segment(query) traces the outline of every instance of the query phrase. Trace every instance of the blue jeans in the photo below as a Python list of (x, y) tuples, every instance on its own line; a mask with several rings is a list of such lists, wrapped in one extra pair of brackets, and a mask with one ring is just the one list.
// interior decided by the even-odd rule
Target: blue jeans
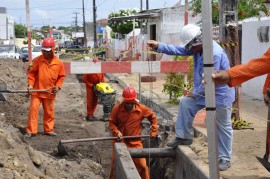
[[(231, 158), (232, 153), (232, 149), (233, 131), (231, 121), (232, 105), (228, 106), (224, 106), (216, 108), (217, 131), (218, 143), (218, 157), (219, 159), (230, 160)], [(183, 97), (180, 102), (178, 111), (178, 115), (176, 123), (176, 137), (181, 138), (188, 139), (192, 139), (192, 124), (195, 116), (198, 111), (205, 107), (206, 106), (199, 105), (197, 104), (195, 99), (191, 97)]]

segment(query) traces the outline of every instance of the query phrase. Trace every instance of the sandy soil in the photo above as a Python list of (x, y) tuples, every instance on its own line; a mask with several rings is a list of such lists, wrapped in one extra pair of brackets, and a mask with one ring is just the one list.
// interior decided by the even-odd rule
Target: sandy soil
[[(55, 137), (51, 137), (43, 135), (42, 123), (42, 109), (41, 107), (39, 118), (39, 134), (31, 139), (27, 139), (23, 138), (24, 130), (27, 120), (29, 101), (29, 96), (26, 94), (8, 94), (8, 100), (4, 102), (0, 102), (0, 150), (2, 151), (0, 155), (0, 178), (13, 178), (16, 176), (32, 176), (29, 178), (41, 178), (39, 177), (58, 178), (53, 176), (60, 176), (68, 178), (108, 178), (110, 170), (111, 150), (111, 141), (105, 141), (65, 144), (69, 152), (69, 156), (59, 156), (57, 148), (60, 139), (74, 139), (111, 136), (107, 123), (100, 121), (89, 122), (84, 119), (86, 113), (85, 98), (85, 86), (80, 81), (81, 75), (68, 75), (64, 83), (62, 90), (57, 95), (55, 107), (55, 119), (56, 117), (55, 131), (59, 135)], [(224, 178), (233, 179), (247, 178), (250, 179), (257, 179), (270, 178), (270, 173), (257, 161), (256, 156), (262, 157), (265, 149), (266, 121), (266, 108), (262, 105), (262, 101), (252, 101), (247, 98), (243, 98), (242, 103), (243, 110), (240, 111), (243, 118), (253, 123), (254, 130), (235, 130), (234, 135), (233, 158), (232, 167), (227, 171), (220, 173)], [(0, 82), (6, 83), (9, 89), (27, 89), (26, 76), (23, 63), (17, 60), (0, 60)], [(164, 81), (164, 76), (158, 75), (158, 81), (154, 83), (148, 83), (143, 86), (142, 93), (151, 98), (158, 98), (161, 104), (165, 106), (176, 115), (177, 111), (177, 106), (172, 106), (166, 103), (168, 96), (162, 94), (162, 84)], [(204, 138), (196, 138), (191, 147), (207, 164), (207, 145)], [(127, 83), (136, 85), (137, 79), (137, 75), (123, 75), (118, 77)], [(160, 160), (160, 162), (169, 168), (174, 166), (172, 160)], [(100, 119), (103, 114), (102, 107), (100, 104), (95, 115)], [(158, 175), (157, 170), (152, 170), (151, 173)], [(154, 93), (148, 92), (154, 89)], [(119, 88), (117, 85), (112, 87)], [(169, 179), (171, 175), (167, 174)], [(150, 162), (155, 163), (157, 160)]]
[[(74, 139), (107, 136), (110, 134), (105, 129), (106, 123), (100, 122), (88, 122), (84, 120), (85, 108), (85, 100), (84, 84), (80, 84), (75, 75), (69, 75), (65, 80), (62, 90), (58, 93), (55, 106), (55, 131), (58, 135), (56, 137), (52, 137), (43, 135), (43, 112), (42, 107), (40, 108), (39, 119), (39, 131), (38, 135), (29, 139), (23, 137), (27, 120), (29, 101), (29, 96), (26, 94), (8, 94), (6, 102), (0, 102), (0, 114), (5, 117), (6, 123), (10, 124), (19, 129), (19, 133), (13, 134), (14, 136), (18, 135), (25, 143), (30, 145), (35, 150), (48, 154), (57, 161), (61, 161), (61, 159), (67, 159), (64, 161), (70, 161), (82, 166), (85, 161), (93, 165), (97, 165), (96, 170), (97, 178), (106, 178), (108, 172), (103, 170), (101, 165), (109, 165), (111, 153), (107, 149), (111, 148), (111, 141), (105, 141), (101, 148), (98, 144), (92, 142), (72, 144), (66, 144), (70, 155), (66, 156), (59, 156), (57, 148), (60, 139)], [(0, 60), (1, 74), (1, 82), (7, 83), (8, 89), (26, 89), (27, 84), (26, 81), (26, 76), (24, 70), (24, 64), (21, 62), (16, 60), (8, 62), (9, 61)], [(81, 177), (73, 177), (74, 170), (71, 170), (67, 168), (63, 171), (67, 174), (61, 176), (71, 176), (69, 178), (89, 178), (89, 174), (86, 175), (90, 171), (85, 170), (85, 176), (82, 173)], [(97, 113), (97, 117), (102, 115)], [(46, 173), (43, 174), (47, 177)], [(105, 154), (102, 152), (106, 151)]]

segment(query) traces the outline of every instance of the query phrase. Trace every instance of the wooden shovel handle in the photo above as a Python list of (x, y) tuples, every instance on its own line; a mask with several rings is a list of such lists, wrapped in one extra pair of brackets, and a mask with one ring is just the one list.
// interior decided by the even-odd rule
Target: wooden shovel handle
[[(118, 137), (101, 137), (97, 138), (90, 138), (78, 139), (64, 140), (60, 140), (59, 144), (60, 142), (60, 144), (71, 143), (81, 142), (96, 141), (111, 140), (118, 140)], [(143, 138), (147, 138), (151, 136), (147, 135), (141, 135), (139, 136), (123, 136), (120, 138), (125, 139), (132, 139)]]

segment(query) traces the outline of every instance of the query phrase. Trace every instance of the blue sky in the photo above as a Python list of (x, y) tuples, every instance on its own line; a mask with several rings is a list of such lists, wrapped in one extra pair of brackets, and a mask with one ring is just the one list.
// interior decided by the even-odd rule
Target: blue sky
[[(29, 0), (30, 8), (30, 19), (32, 27), (38, 27), (49, 24), (49, 19), (51, 19), (52, 25), (57, 27), (60, 26), (65, 26), (74, 25), (75, 17), (75, 13), (77, 13), (78, 19), (78, 23), (81, 27), (83, 21), (82, 14), (82, 0)], [(97, 20), (103, 18), (107, 18), (109, 13), (116, 11), (120, 9), (129, 8), (140, 8), (140, 0), (96, 0), (97, 12)], [(26, 24), (25, 0), (0, 0), (0, 7), (7, 7), (7, 14), (14, 17), (16, 23)], [(171, 7), (176, 4), (180, 0), (149, 0), (149, 9), (162, 8), (167, 7)], [(85, 15), (86, 21), (93, 21), (93, 10), (92, 6), (93, 0), (84, 0), (85, 6)], [(146, 0), (143, 0), (143, 9), (147, 8), (146, 7)]]

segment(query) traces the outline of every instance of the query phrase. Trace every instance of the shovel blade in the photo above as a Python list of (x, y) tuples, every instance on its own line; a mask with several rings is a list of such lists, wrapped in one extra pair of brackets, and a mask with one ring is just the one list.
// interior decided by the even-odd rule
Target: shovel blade
[(0, 93), (0, 101), (7, 101), (8, 96), (6, 94)]
[(62, 156), (66, 155), (70, 155), (68, 153), (68, 150), (66, 146), (65, 146), (60, 142), (58, 145), (58, 155)]
[[(6, 91), (7, 90), (7, 86), (6, 83), (0, 83), (0, 91)], [(6, 95), (2, 93), (0, 93), (0, 101), (7, 101), (7, 95)]]
[(261, 158), (257, 156), (256, 157), (258, 160), (265, 168), (266, 169), (267, 169), (269, 173), (270, 171), (270, 164), (267, 159), (266, 161), (264, 158)]

